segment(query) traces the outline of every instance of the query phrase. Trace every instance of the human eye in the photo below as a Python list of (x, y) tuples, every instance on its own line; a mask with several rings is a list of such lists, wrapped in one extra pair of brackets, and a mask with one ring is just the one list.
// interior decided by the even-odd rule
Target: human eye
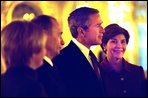
[(115, 40), (111, 40), (111, 43), (117, 43), (117, 41)]
[(126, 44), (126, 40), (122, 40), (121, 42), (122, 44)]

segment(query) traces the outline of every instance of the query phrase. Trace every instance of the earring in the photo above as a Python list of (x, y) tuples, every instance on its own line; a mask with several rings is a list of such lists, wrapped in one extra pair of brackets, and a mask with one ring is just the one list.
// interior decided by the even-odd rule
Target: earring
[(105, 51), (106, 51), (105, 47), (104, 50)]

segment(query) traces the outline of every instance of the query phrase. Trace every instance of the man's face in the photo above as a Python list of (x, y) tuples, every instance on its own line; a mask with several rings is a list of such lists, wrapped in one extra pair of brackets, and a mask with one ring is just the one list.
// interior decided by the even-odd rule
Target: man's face
[(93, 14), (95, 15), (90, 15), (89, 20), (90, 25), (89, 26), (85, 33), (85, 37), (84, 35), (85, 40), (88, 45), (89, 46), (96, 45), (100, 45), (102, 43), (102, 39), (104, 31), (103, 27), (101, 25), (103, 22), (99, 14)]
[(50, 35), (48, 35), (48, 39), (46, 47), (47, 51), (47, 55), (51, 57), (49, 58), (52, 58), (59, 54), (61, 49), (62, 49), (62, 48), (64, 44), (64, 42), (62, 38), (62, 33), (61, 29), (59, 25), (56, 21), (53, 20), (52, 22), (53, 24), (52, 31)]

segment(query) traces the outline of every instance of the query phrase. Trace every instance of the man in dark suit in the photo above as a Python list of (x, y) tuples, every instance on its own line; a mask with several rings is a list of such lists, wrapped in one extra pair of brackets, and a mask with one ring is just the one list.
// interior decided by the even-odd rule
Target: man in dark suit
[(46, 49), (47, 53), (45, 57), (44, 56), (44, 61), (43, 66), (37, 69), (38, 75), (39, 73), (39, 78), (43, 85), (44, 85), (47, 92), (48, 96), (66, 96), (66, 91), (58, 73), (56, 69), (56, 66), (53, 65), (52, 61), (51, 61), (53, 57), (60, 53), (60, 49), (61, 51), (63, 44), (64, 46), (64, 42), (61, 36), (62, 36), (62, 33), (59, 25), (56, 19), (50, 16), (44, 15), (40, 15), (33, 19), (32, 22), (36, 24), (41, 28), (45, 31), (44, 32), (48, 35), (47, 45), (46, 43)]
[[(101, 42), (104, 30), (102, 26), (100, 25), (103, 23), (98, 10), (96, 9), (84, 7), (82, 7), (73, 11), (68, 18), (68, 21), (71, 33), (73, 37), (71, 42), (70, 42), (68, 46), (63, 49), (60, 54), (53, 58), (53, 63), (57, 66), (61, 76), (64, 81), (69, 92), (69, 96), (103, 96), (102, 83), (101, 85), (100, 79), (98, 79), (96, 74), (94, 70), (93, 63), (90, 58), (89, 54), (90, 48), (93, 45), (100, 45), (102, 41)], [(99, 70), (99, 69), (100, 68), (96, 69)]]

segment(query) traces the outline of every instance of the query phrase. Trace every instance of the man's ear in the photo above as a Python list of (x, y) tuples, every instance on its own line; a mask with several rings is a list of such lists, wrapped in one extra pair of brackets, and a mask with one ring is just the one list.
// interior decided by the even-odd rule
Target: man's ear
[(81, 27), (79, 27), (77, 28), (78, 36), (84, 36), (85, 32), (85, 30)]

